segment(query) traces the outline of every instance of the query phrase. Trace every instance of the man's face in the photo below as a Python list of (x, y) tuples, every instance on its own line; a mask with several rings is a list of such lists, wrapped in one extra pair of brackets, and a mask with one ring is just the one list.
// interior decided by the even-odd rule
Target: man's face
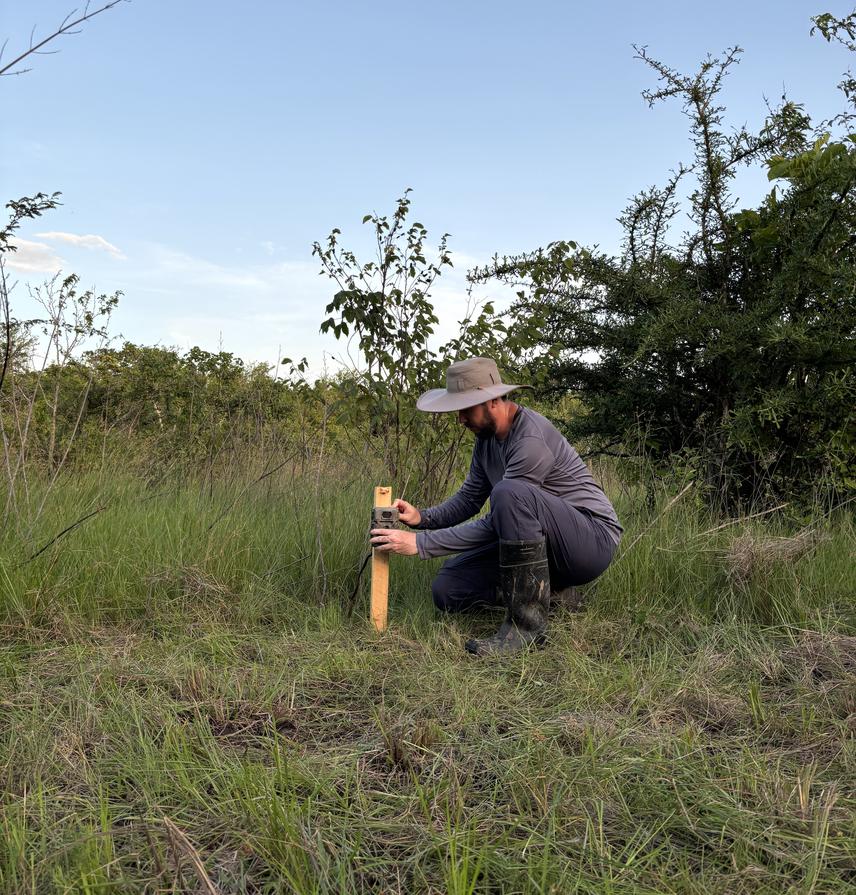
[(471, 431), (480, 439), (487, 439), (496, 435), (497, 425), (491, 405), (496, 401), (491, 401), (458, 411), (458, 422)]

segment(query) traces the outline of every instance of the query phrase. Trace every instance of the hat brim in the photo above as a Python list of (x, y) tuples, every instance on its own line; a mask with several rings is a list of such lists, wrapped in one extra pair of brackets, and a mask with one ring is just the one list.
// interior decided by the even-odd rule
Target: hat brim
[(481, 388), (473, 389), (462, 392), (449, 392), (445, 389), (432, 389), (417, 398), (416, 408), (422, 411), (438, 413), (466, 409), (504, 395), (516, 389), (530, 387), (514, 384), (500, 384)]

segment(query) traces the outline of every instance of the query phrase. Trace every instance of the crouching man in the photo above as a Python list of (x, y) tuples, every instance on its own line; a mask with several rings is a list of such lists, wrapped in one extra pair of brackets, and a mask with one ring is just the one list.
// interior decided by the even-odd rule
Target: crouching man
[[(477, 655), (512, 653), (544, 642), (551, 591), (591, 582), (610, 564), (623, 531), (612, 505), (576, 451), (545, 417), (508, 399), (508, 393), (523, 386), (502, 383), (495, 361), (487, 358), (469, 358), (448, 367), (445, 389), (433, 389), (419, 397), (416, 408), (428, 412), (457, 412), (459, 422), (476, 434), (469, 474), (456, 494), (438, 506), (420, 510), (401, 498), (395, 502), (401, 521), (417, 531), (373, 529), (372, 544), (378, 550), (429, 558), (458, 554), (443, 565), (432, 585), (434, 604), (442, 611), (456, 612), (479, 606), (505, 605), (506, 619), (493, 637), (467, 641), (466, 650)], [(477, 514), (489, 497), (490, 513), (461, 525)]]

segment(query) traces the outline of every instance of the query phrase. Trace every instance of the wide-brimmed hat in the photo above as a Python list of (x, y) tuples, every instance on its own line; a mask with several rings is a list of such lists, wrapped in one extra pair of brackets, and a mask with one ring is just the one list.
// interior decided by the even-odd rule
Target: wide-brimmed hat
[(503, 383), (494, 359), (479, 357), (474, 357), (453, 363), (448, 368), (446, 374), (446, 388), (431, 389), (417, 399), (417, 409), (428, 412), (442, 412), (462, 410), (504, 395), (516, 389), (530, 387), (522, 385)]

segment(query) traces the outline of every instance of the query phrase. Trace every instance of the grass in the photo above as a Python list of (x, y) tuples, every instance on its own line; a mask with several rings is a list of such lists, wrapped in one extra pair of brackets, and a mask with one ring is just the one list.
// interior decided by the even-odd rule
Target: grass
[[(720, 529), (687, 497), (647, 515), (624, 495), (625, 550), (590, 594), (586, 613), (555, 615), (550, 648), (508, 660), (475, 660), (462, 652), (465, 638), (493, 629), (497, 616), (437, 617), (430, 604), (431, 563), (395, 557), (391, 563), (391, 629), (379, 637), (367, 625), (364, 589), (352, 619), (343, 610), (364, 545), (372, 483), (333, 475), (321, 488), (284, 474), (239, 496), (241, 487), (181, 485), (150, 493), (132, 478), (116, 476), (109, 485), (78, 475), (53, 492), (48, 510), (26, 539), (8, 523), (0, 541), (0, 890), (7, 892), (197, 892), (678, 893), (849, 893), (856, 884), (856, 623), (852, 517), (820, 519), (810, 548), (780, 561), (732, 571), (736, 539), (769, 535), (761, 519)], [(20, 562), (107, 494), (108, 507), (24, 566)]]

